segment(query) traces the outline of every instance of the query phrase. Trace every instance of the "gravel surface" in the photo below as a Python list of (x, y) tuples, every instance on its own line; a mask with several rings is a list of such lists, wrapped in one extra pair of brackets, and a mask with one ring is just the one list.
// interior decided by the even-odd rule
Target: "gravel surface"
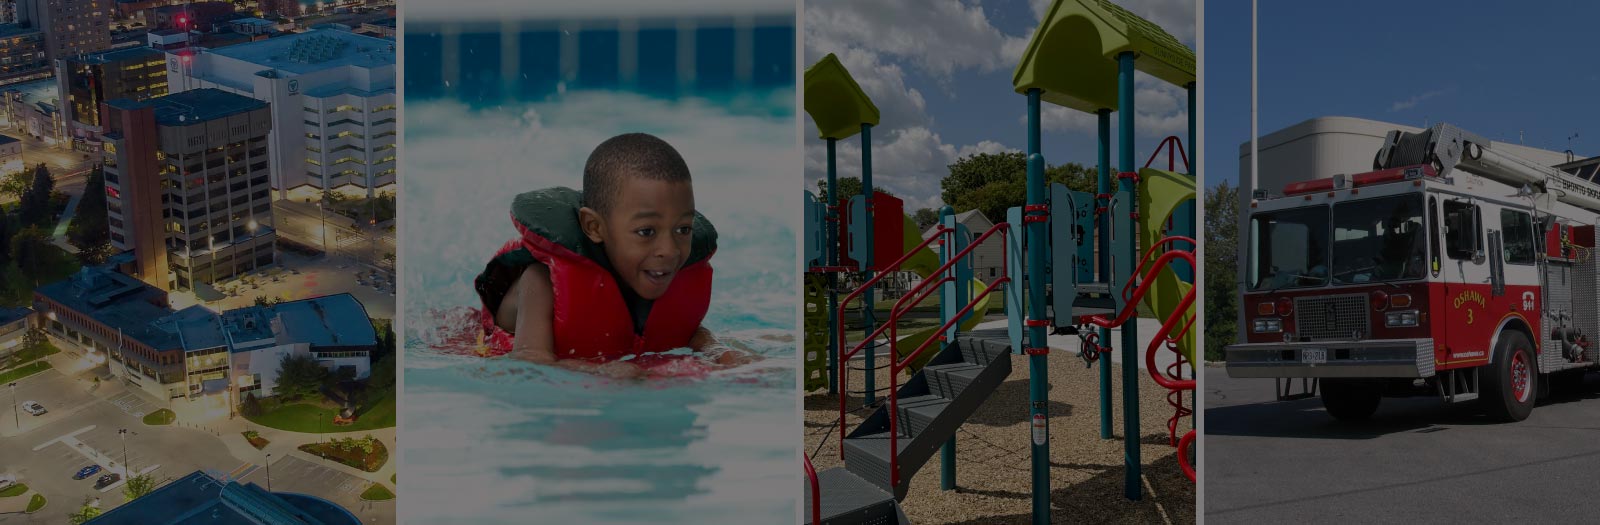
[[(1166, 401), (1166, 392), (1141, 371), (1139, 376), (1141, 451), (1144, 481), (1144, 499), (1133, 503), (1124, 497), (1121, 384), (1121, 369), (1113, 367), (1114, 420), (1112, 441), (1099, 438), (1098, 370), (1087, 368), (1077, 356), (1058, 350), (1049, 359), (1051, 435), (1052, 518), (1055, 523), (1193, 523), (1195, 519), (1194, 485), (1185, 478), (1177, 464), (1176, 449), (1168, 444), (1166, 425), (1174, 410)], [(953, 491), (940, 490), (939, 459), (935, 456), (916, 474), (902, 506), (913, 524), (1031, 524), (1030, 433), (1028, 422), (1028, 364), (1025, 356), (1013, 356), (1013, 372), (972, 419), (962, 426), (957, 435), (957, 488)], [(833, 395), (806, 396), (806, 452), (811, 454), (825, 437), (828, 441), (812, 459), (818, 471), (840, 465), (836, 426), (838, 399)], [(862, 389), (860, 373), (853, 373), (852, 391)], [(852, 428), (867, 411), (853, 413), (847, 422)], [(1191, 427), (1190, 417), (1180, 422), (1179, 437)], [(888, 384), (886, 374), (879, 372), (878, 388)]]

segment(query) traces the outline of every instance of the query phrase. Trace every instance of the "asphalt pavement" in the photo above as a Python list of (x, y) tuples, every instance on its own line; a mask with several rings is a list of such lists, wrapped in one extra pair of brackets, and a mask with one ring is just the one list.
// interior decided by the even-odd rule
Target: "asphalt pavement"
[(1587, 491), (1600, 477), (1600, 376), (1591, 373), (1581, 390), (1541, 401), (1527, 420), (1511, 424), (1489, 420), (1472, 404), (1450, 405), (1436, 397), (1386, 398), (1369, 422), (1340, 422), (1327, 415), (1319, 398), (1276, 402), (1271, 379), (1230, 379), (1222, 367), (1207, 367), (1204, 378), (1205, 401), (1203, 441), (1204, 513), (1207, 523), (1528, 522), (1573, 523), (1594, 521), (1592, 506), (1587, 503)]

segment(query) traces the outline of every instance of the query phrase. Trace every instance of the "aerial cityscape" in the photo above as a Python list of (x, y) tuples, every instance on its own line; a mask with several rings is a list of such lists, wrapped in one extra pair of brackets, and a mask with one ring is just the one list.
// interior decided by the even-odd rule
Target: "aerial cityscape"
[(0, 412), (0, 523), (147, 524), (206, 518), (221, 523), (395, 523), (395, 230), (397, 107), (394, 1), (344, 0), (0, 0), (0, 269), (0, 387), (12, 410)]

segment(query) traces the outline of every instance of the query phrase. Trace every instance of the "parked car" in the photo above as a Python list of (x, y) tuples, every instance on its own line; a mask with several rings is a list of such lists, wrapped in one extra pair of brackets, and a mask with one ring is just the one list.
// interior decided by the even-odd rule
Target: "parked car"
[(78, 471), (73, 477), (74, 480), (80, 480), (85, 479), (101, 471), (101, 467), (97, 464), (88, 466), (84, 467)]
[(22, 409), (34, 416), (39, 416), (48, 412), (43, 405), (35, 401), (24, 401), (21, 405)]
[(9, 474), (0, 474), (0, 492), (10, 488), (16, 484), (16, 480), (14, 476)]
[(98, 478), (95, 484), (95, 489), (100, 489), (115, 483), (121, 479), (120, 474), (114, 473), (108, 473)]

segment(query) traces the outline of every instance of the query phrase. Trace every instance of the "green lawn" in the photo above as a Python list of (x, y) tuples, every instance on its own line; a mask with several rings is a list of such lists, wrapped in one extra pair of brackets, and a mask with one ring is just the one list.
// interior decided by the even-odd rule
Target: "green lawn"
[(38, 511), (46, 505), (46, 497), (36, 493), (32, 497), (26, 509), (26, 513), (33, 513)]
[(393, 499), (395, 496), (388, 488), (380, 483), (374, 483), (365, 491), (361, 495), (362, 500), (375, 501), (383, 501)]
[(47, 340), (40, 344), (27, 347), (17, 351), (5, 361), (2, 364), (8, 365), (6, 369), (9, 369), (11, 364), (23, 364), (55, 354), (61, 351)]
[(394, 394), (390, 393), (376, 403), (360, 409), (356, 422), (347, 426), (336, 426), (331, 423), (338, 412), (338, 408), (324, 407), (306, 403), (294, 403), (264, 410), (262, 415), (246, 418), (254, 423), (276, 429), (309, 433), (325, 433), (359, 431), (393, 427), (396, 423), (396, 407)]
[(0, 497), (14, 497), (22, 495), (28, 491), (28, 487), (24, 484), (18, 483), (0, 492)]
[(52, 368), (51, 364), (47, 361), (35, 361), (35, 362), (0, 373), (0, 383), (8, 383)]
[(175, 413), (168, 409), (160, 409), (144, 416), (143, 420), (144, 424), (153, 426), (158, 425), (167, 425), (175, 422)]

